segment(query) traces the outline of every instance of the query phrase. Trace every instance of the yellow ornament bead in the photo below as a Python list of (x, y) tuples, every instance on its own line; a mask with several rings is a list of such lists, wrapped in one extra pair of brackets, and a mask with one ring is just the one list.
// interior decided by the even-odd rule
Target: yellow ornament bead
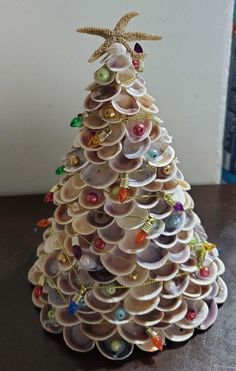
[(75, 155), (71, 155), (68, 159), (68, 161), (71, 166), (75, 166), (79, 164), (80, 162), (80, 161), (79, 157)]
[(67, 258), (66, 257), (64, 254), (61, 254), (57, 257), (59, 258), (57, 259), (59, 263), (64, 264), (67, 262)]

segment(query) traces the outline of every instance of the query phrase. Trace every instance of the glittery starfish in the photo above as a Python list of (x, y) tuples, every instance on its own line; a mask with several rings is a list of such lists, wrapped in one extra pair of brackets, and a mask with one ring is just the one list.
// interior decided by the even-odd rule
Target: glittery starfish
[(131, 19), (140, 14), (134, 11), (126, 14), (120, 19), (113, 30), (104, 28), (88, 27), (83, 27), (76, 30), (81, 33), (85, 33), (99, 36), (104, 38), (105, 40), (101, 46), (92, 54), (88, 61), (92, 62), (96, 60), (102, 56), (113, 43), (119, 43), (123, 44), (134, 59), (142, 59), (147, 55), (143, 53), (137, 53), (129, 46), (128, 41), (149, 40), (160, 40), (161, 38), (160, 36), (152, 34), (140, 32), (125, 32), (125, 28)]

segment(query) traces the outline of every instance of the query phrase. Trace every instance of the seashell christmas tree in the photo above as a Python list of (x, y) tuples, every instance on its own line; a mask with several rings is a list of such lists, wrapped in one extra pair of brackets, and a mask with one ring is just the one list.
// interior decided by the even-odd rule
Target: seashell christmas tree
[(62, 333), (66, 344), (72, 349), (79, 352), (88, 352), (95, 347), (106, 357), (113, 360), (123, 360), (131, 354), (135, 346), (146, 352), (162, 351), (166, 339), (176, 342), (185, 341), (193, 335), (195, 329), (207, 330), (217, 318), (218, 305), (226, 300), (227, 288), (221, 277), (225, 269), (215, 244), (209, 242), (200, 220), (193, 210), (195, 205), (188, 191), (190, 187), (178, 167), (178, 162), (171, 144), (171, 138), (157, 114), (158, 110), (153, 97), (149, 95), (142, 75), (145, 54), (137, 42), (133, 51), (127, 41), (160, 40), (160, 36), (137, 32), (125, 32), (128, 21), (139, 13), (131, 12), (121, 18), (113, 30), (85, 27), (77, 31), (104, 37), (105, 41), (90, 57), (90, 62), (102, 57), (101, 67), (94, 72), (94, 82), (86, 89), (90, 92), (85, 100), (84, 111), (72, 120), (71, 127), (77, 128), (76, 137), (71, 147), (63, 157), (61, 166), (55, 172), (63, 176), (45, 197), (45, 203), (52, 202), (57, 206), (52, 218), (40, 220), (37, 227), (44, 227), (43, 241), (37, 249), (37, 259), (28, 274), (29, 281), (35, 286), (32, 295), (33, 304), (41, 309), (40, 320), (44, 330), (53, 333)]

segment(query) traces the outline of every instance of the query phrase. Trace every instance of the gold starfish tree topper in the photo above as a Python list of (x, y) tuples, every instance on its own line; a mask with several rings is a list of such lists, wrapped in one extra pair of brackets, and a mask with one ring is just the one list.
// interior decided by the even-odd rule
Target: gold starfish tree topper
[(149, 40), (159, 40), (162, 38), (158, 35), (140, 32), (126, 32), (125, 30), (127, 25), (131, 19), (140, 13), (133, 11), (126, 14), (119, 20), (114, 29), (101, 28), (93, 27), (84, 27), (77, 29), (78, 32), (92, 35), (96, 35), (104, 38), (105, 40), (101, 46), (92, 54), (88, 61), (93, 62), (102, 56), (113, 43), (119, 43), (123, 44), (134, 59), (140, 59), (144, 58), (146, 54), (142, 53), (137, 53), (129, 46), (128, 41)]

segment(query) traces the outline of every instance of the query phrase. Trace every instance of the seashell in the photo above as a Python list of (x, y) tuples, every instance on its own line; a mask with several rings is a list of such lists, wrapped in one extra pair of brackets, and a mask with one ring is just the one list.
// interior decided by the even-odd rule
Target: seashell
[(105, 165), (100, 165), (90, 164), (84, 169), (82, 169), (80, 174), (83, 181), (89, 186), (100, 189), (103, 189), (114, 183), (117, 179), (119, 175), (119, 174), (115, 172), (107, 166)]
[(185, 211), (185, 216), (186, 218), (184, 226), (183, 225), (182, 230), (186, 230), (193, 229), (193, 228), (196, 223), (196, 214), (191, 210), (187, 211)]
[(42, 308), (40, 312), (40, 321), (42, 325), (43, 328), (48, 332), (56, 334), (61, 333), (63, 329), (61, 325), (55, 320), (57, 319), (49, 319), (48, 316), (48, 312), (54, 308), (49, 304), (45, 304)]
[(104, 211), (109, 215), (113, 217), (122, 217), (127, 216), (130, 214), (131, 214), (135, 207), (135, 202), (133, 201), (132, 200), (126, 203), (120, 204), (115, 203), (108, 200), (107, 200), (104, 206)]
[(152, 142), (156, 142), (160, 137), (161, 133), (160, 125), (158, 125), (162, 123), (162, 120), (161, 120), (156, 117), (155, 117), (153, 118), (152, 119), (152, 129), (150, 133), (150, 138)]
[[(120, 43), (113, 43), (107, 50), (110, 54), (115, 55), (119, 55), (126, 54), (126, 49), (124, 45)], [(109, 58), (109, 55), (108, 56)]]
[(97, 232), (100, 238), (104, 240), (105, 242), (110, 243), (117, 243), (123, 240), (125, 236), (125, 231), (117, 225), (116, 221), (107, 227), (103, 229), (99, 229)]
[(197, 298), (197, 300), (201, 300), (207, 298), (211, 292), (212, 290), (212, 285), (204, 285), (206, 286), (201, 286), (202, 291), (201, 295)]
[[(127, 137), (129, 141), (133, 143), (137, 143), (142, 141), (148, 137), (151, 131), (152, 127), (152, 121), (147, 119), (146, 120), (142, 120), (137, 118), (136, 120), (128, 121), (126, 125), (127, 131)], [(137, 129), (141, 129), (141, 134), (140, 131), (140, 130)]]
[(51, 288), (48, 293), (48, 303), (54, 307), (55, 308), (63, 308), (68, 306), (66, 298), (70, 299), (69, 298), (67, 295), (63, 295), (65, 299), (65, 300), (61, 297), (56, 289), (52, 288)]
[(115, 110), (111, 104), (109, 103), (105, 103), (99, 111), (99, 117), (103, 120), (107, 122), (114, 123), (118, 123), (126, 120), (126, 116)]
[(218, 294), (214, 297), (214, 301), (215, 300), (217, 304), (221, 304), (225, 302), (226, 300), (228, 295), (228, 291), (227, 287), (225, 283), (221, 277), (219, 277), (217, 278), (217, 282), (219, 289)]
[(126, 231), (125, 232), (125, 239), (121, 242), (118, 244), (120, 249), (125, 252), (131, 254), (136, 254), (144, 250), (148, 246), (149, 242), (148, 238), (143, 241), (137, 246), (137, 244), (135, 244), (135, 239), (137, 232), (136, 230), (128, 230)]
[(124, 92), (122, 92), (114, 98), (113, 98), (111, 102), (114, 109), (118, 111), (120, 113), (126, 115), (133, 115), (139, 112), (140, 108), (140, 106), (132, 96)]
[(122, 71), (127, 69), (131, 66), (132, 62), (132, 61), (131, 57), (127, 54), (122, 54), (118, 55), (118, 54), (113, 55), (111, 54), (106, 62), (107, 67), (112, 71), (119, 72), (117, 71)]
[(117, 277), (117, 282), (122, 285), (130, 287), (133, 287), (141, 284), (145, 282), (145, 281), (148, 277), (149, 273), (148, 270), (141, 267), (137, 265), (134, 271), (132, 271), (132, 273), (126, 276)]
[[(111, 83), (114, 79), (115, 77), (115, 73), (113, 71), (109, 71), (106, 67), (106, 65), (104, 65), (100, 67), (99, 70), (95, 71), (94, 75), (94, 79), (97, 84), (102, 85), (107, 85)], [(99, 72), (103, 69), (103, 71), (107, 73), (108, 77), (107, 75), (106, 78), (102, 79), (99, 77)]]
[(86, 183), (80, 178), (80, 174), (76, 172), (77, 173), (74, 173), (70, 178), (71, 180), (71, 184), (73, 188), (80, 189), (84, 188), (86, 185)]
[(78, 313), (78, 317), (80, 318), (82, 322), (87, 323), (99, 323), (103, 320), (102, 315), (98, 312), (94, 312), (90, 313)]
[[(167, 298), (160, 297), (160, 300), (157, 306), (156, 307), (157, 309), (162, 311), (164, 312), (168, 312), (176, 310), (180, 305), (181, 307), (182, 301), (182, 296), (178, 296), (178, 297), (170, 299), (165, 299)], [(163, 322), (165, 322), (164, 320)]]
[(108, 323), (104, 325), (96, 324), (92, 324), (82, 323), (81, 325), (81, 329), (83, 333), (93, 340), (104, 340), (114, 334), (116, 330), (116, 326), (112, 324)]
[(124, 230), (131, 230), (139, 228), (143, 226), (148, 217), (148, 212), (146, 209), (142, 209), (136, 206), (132, 213), (128, 216), (126, 217), (118, 218), (116, 221), (118, 226)]
[(72, 221), (72, 217), (68, 215), (67, 211), (68, 207), (68, 206), (64, 204), (65, 205), (59, 205), (56, 209), (54, 213), (54, 217), (57, 223), (63, 225), (70, 223)]
[(149, 337), (144, 327), (136, 323), (128, 323), (126, 324), (117, 326), (117, 329), (122, 338), (123, 338), (127, 341), (134, 344), (141, 344), (145, 342), (149, 339)]
[[(207, 302), (208, 301), (211, 301), (217, 294), (219, 290), (219, 287), (216, 281), (215, 281), (210, 285), (211, 289), (206, 297)], [(208, 287), (206, 286), (202, 286), (202, 288)]]
[(34, 264), (30, 269), (28, 273), (28, 281), (32, 284), (36, 286), (38, 284), (40, 276), (42, 275), (42, 272), (38, 270), (36, 266)]
[(128, 69), (121, 71), (117, 72), (116, 77), (116, 82), (122, 86), (123, 86), (127, 87), (133, 84), (136, 78), (136, 70), (132, 67), (134, 66), (130, 66)]
[(91, 93), (91, 99), (96, 102), (104, 102), (109, 101), (114, 98), (120, 93), (121, 89), (121, 88), (119, 85), (115, 84), (108, 84), (110, 85), (102, 86), (97, 86)]
[(161, 322), (164, 316), (164, 314), (163, 312), (156, 309), (153, 309), (153, 310), (146, 314), (141, 315), (137, 315), (134, 317), (134, 321), (139, 324), (146, 327), (157, 325), (160, 321)]
[(86, 127), (85, 127), (79, 131), (76, 137), (76, 139), (79, 145), (80, 146), (88, 151), (96, 151), (100, 149), (101, 149), (101, 145), (94, 147), (89, 146), (88, 144), (91, 138), (96, 134), (96, 130), (90, 129)]
[(173, 323), (170, 327), (163, 329), (163, 332), (166, 338), (172, 341), (177, 342), (182, 342), (187, 340), (192, 337), (193, 333), (194, 333), (194, 329), (187, 329), (179, 327), (174, 324)]
[[(168, 144), (172, 142), (172, 136), (169, 135), (167, 129), (165, 127), (161, 127), (161, 138), (164, 142), (168, 143)], [(183, 174), (181, 178), (182, 180), (183, 178)], [(181, 171), (180, 174), (182, 174)]]
[(164, 200), (160, 199), (158, 203), (153, 207), (150, 213), (150, 216), (152, 216), (157, 219), (163, 219), (169, 216), (171, 213), (173, 209), (170, 205), (167, 204)]
[(217, 267), (216, 263), (209, 258), (206, 258), (204, 262), (204, 266), (208, 266), (209, 270), (209, 275), (210, 276), (206, 277), (201, 276), (199, 270), (197, 270), (191, 275), (190, 280), (194, 283), (198, 285), (210, 285), (216, 279), (217, 275)]
[(111, 159), (115, 157), (121, 152), (122, 148), (122, 147), (121, 143), (116, 143), (113, 145), (109, 145), (111, 146), (101, 148), (101, 149), (96, 152), (98, 157), (103, 160), (107, 160)]
[(192, 240), (193, 236), (193, 230), (191, 229), (187, 231), (182, 231), (178, 232), (177, 237), (178, 241), (181, 243), (185, 243), (185, 244), (190, 242)]
[(32, 293), (32, 297), (31, 295), (32, 301), (35, 307), (39, 308), (43, 308), (46, 303), (47, 303), (46, 296), (47, 295), (44, 295), (38, 298), (36, 298), (36, 295), (35, 297), (33, 290)]
[(56, 250), (61, 250), (61, 243), (63, 243), (63, 241), (59, 236), (59, 235), (56, 236), (52, 234), (45, 240), (44, 245), (44, 253), (45, 251), (48, 255)]
[(152, 270), (150, 273), (150, 277), (158, 281), (167, 281), (175, 277), (177, 273), (179, 268), (178, 264), (174, 263), (168, 263), (155, 270)]
[(84, 120), (84, 124), (87, 128), (92, 129), (99, 129), (103, 128), (107, 126), (107, 122), (105, 121), (101, 118), (95, 113), (91, 113), (93, 114), (89, 114)]
[(131, 159), (127, 159), (121, 151), (117, 156), (109, 160), (109, 165), (111, 169), (118, 173), (128, 173), (132, 172), (137, 169), (141, 166), (143, 161), (142, 157)]
[(175, 323), (183, 319), (185, 316), (187, 312), (187, 305), (186, 301), (183, 300), (181, 304), (176, 309), (172, 311), (164, 312), (164, 315), (163, 322), (170, 323)]
[(82, 352), (86, 352), (92, 350), (95, 344), (95, 342), (88, 337), (81, 331), (81, 326), (79, 325), (75, 325), (77, 326), (65, 327), (63, 330), (63, 336), (64, 340), (68, 347), (75, 351)]
[[(140, 301), (134, 298), (130, 295), (128, 295), (124, 300), (124, 306), (125, 310), (131, 314), (136, 315), (140, 315), (145, 314), (153, 310), (157, 305), (160, 299), (159, 296), (153, 299), (144, 301)], [(125, 327), (127, 325), (126, 323)]]
[[(105, 199), (104, 195), (102, 191), (98, 189), (94, 189), (90, 187), (86, 187), (80, 192), (79, 199), (79, 204), (83, 207), (87, 209), (96, 209), (100, 207), (104, 204), (105, 200)], [(91, 193), (97, 198), (96, 203), (90, 202), (87, 199), (89, 194)]]
[(147, 90), (143, 84), (142, 84), (137, 80), (135, 80), (132, 85), (130, 85), (127, 87), (125, 87), (126, 92), (132, 96), (136, 97), (140, 97), (144, 96), (147, 92)]
[(151, 284), (149, 279), (146, 279), (148, 280), (144, 282), (143, 286), (138, 286), (131, 288), (130, 293), (131, 296), (138, 300), (143, 301), (144, 299), (144, 301), (153, 299), (159, 295), (162, 289), (162, 282), (153, 281)]
[(136, 202), (138, 207), (148, 209), (150, 209), (154, 208), (159, 201), (160, 195), (159, 197), (159, 193), (150, 192), (145, 190), (146, 189), (140, 189), (139, 194), (139, 195)]
[(104, 147), (110, 146), (119, 142), (120, 142), (123, 137), (125, 133), (125, 125), (121, 122), (122, 123), (118, 123), (112, 126), (112, 131), (108, 138), (103, 142), (102, 143), (101, 145)]
[[(101, 301), (103, 301), (109, 303), (119, 302), (126, 297), (129, 291), (129, 289), (127, 288), (122, 288), (116, 289), (114, 294), (108, 296), (104, 294), (103, 289), (104, 289), (104, 285), (100, 286), (99, 284), (95, 284), (93, 289), (93, 293), (96, 298)], [(118, 283), (114, 282), (114, 286), (117, 286), (117, 284)]]
[(86, 98), (84, 102), (84, 106), (85, 110), (90, 111), (94, 111), (99, 108), (102, 104), (102, 102), (96, 101), (92, 99), (91, 94), (91, 92)]
[(193, 310), (197, 313), (196, 318), (190, 321), (189, 320), (185, 318), (180, 321), (176, 323), (177, 326), (185, 329), (189, 329), (198, 327), (202, 322), (204, 322), (208, 315), (209, 311), (209, 309), (206, 303), (202, 300), (197, 300), (195, 301), (187, 301), (188, 306), (188, 310)]
[(133, 255), (130, 255), (125, 253), (118, 248), (116, 248), (112, 253), (112, 255), (102, 255), (101, 257), (101, 261), (104, 267), (110, 272), (115, 275), (121, 276), (125, 276), (129, 274), (134, 270), (135, 266), (133, 262)]
[(106, 162), (106, 161), (101, 159), (98, 155), (97, 152), (93, 151), (89, 151), (85, 150), (84, 153), (85, 156), (88, 161), (94, 164), (101, 164)]
[[(163, 233), (163, 234), (171, 236), (170, 235), (176, 234), (182, 229), (186, 219), (184, 211), (183, 213), (176, 213), (174, 212), (171, 214), (163, 220), (165, 224), (165, 229)], [(176, 222), (176, 226), (172, 225), (171, 226), (170, 220), (174, 217), (179, 219)], [(177, 223), (178, 221), (178, 225)]]
[(119, 324), (123, 324), (128, 322), (132, 320), (133, 318), (133, 316), (126, 312), (124, 318), (121, 320), (116, 319), (115, 314), (116, 316), (116, 310), (120, 308), (123, 309), (123, 306), (121, 302), (118, 307), (114, 310), (112, 312), (106, 313), (103, 314), (103, 318), (107, 321), (114, 324), (118, 325)]
[(87, 221), (93, 228), (98, 229), (102, 229), (106, 228), (112, 224), (115, 218), (107, 214), (106, 213), (103, 209), (104, 208), (101, 208), (97, 210), (92, 210), (88, 213), (87, 217)]
[(54, 278), (59, 274), (59, 267), (57, 258), (58, 254), (58, 252), (55, 252), (50, 255), (49, 254), (47, 258), (45, 261), (44, 268), (44, 272), (47, 277)]
[(69, 275), (67, 273), (63, 273), (63, 275), (59, 275), (57, 279), (57, 286), (62, 293), (66, 295), (72, 295), (76, 293), (76, 289), (72, 286), (69, 280)]
[[(163, 167), (171, 163), (173, 160), (175, 156), (175, 152), (173, 148), (167, 144), (159, 140), (157, 142), (153, 142), (149, 148), (149, 150), (144, 156), (150, 165), (154, 166)], [(153, 159), (149, 154), (149, 152), (154, 150), (157, 152), (157, 156)], [(172, 174), (174, 173), (172, 169)], [(175, 171), (177, 170), (175, 167)]]
[(170, 261), (177, 263), (183, 263), (187, 261), (189, 259), (190, 255), (190, 249), (188, 245), (185, 245), (178, 243), (173, 247), (171, 247), (168, 251), (168, 257)]
[(202, 292), (202, 286), (197, 285), (194, 283), (190, 281), (188, 284), (188, 285), (184, 291), (184, 296), (185, 296), (189, 299), (193, 299), (193, 300), (201, 296)]
[(196, 271), (197, 269), (197, 259), (193, 257), (191, 257), (185, 262), (180, 264), (180, 268), (182, 271), (189, 272), (191, 273)]
[(222, 275), (225, 271), (225, 266), (222, 260), (217, 257), (215, 257), (214, 261), (217, 265), (218, 271), (218, 275)]
[(101, 283), (106, 283), (113, 282), (115, 279), (116, 278), (115, 275), (114, 275), (108, 271), (104, 268), (104, 267), (100, 269), (95, 271), (90, 271), (89, 274), (94, 281)]
[(147, 269), (151, 270), (156, 269), (161, 267), (166, 263), (168, 258), (168, 255), (167, 251), (155, 245), (153, 241), (150, 241), (148, 246), (145, 249), (145, 250), (137, 254), (137, 263), (141, 266)]
[(152, 113), (158, 113), (159, 111), (159, 109), (155, 106), (153, 102), (155, 100), (148, 94), (146, 94), (140, 97), (137, 97), (137, 100), (139, 104), (143, 111), (149, 112)]
[(200, 324), (199, 329), (201, 330), (205, 330), (209, 328), (216, 320), (218, 313), (218, 307), (215, 301), (213, 299), (211, 302), (207, 303), (207, 304), (209, 308), (208, 316), (206, 318), (203, 322), (203, 323)]
[(168, 299), (176, 298), (177, 297), (184, 293), (185, 295), (185, 291), (189, 284), (189, 277), (187, 276), (183, 277), (179, 277), (175, 279), (168, 281), (165, 282), (163, 288), (163, 290), (161, 294), (162, 297)]
[(91, 290), (86, 292), (84, 299), (86, 304), (95, 311), (97, 311), (101, 313), (108, 313), (114, 310), (120, 304), (118, 303), (109, 303), (102, 301), (98, 300), (94, 295), (92, 291)]
[(177, 240), (177, 236), (176, 235), (168, 236), (161, 234), (161, 235), (157, 237), (154, 241), (154, 243), (158, 246), (168, 249), (172, 247), (176, 244)]
[(80, 190), (73, 187), (72, 184), (73, 178), (71, 177), (62, 187), (60, 190), (60, 196), (62, 203), (65, 203), (75, 201), (78, 197)]
[(81, 235), (88, 235), (94, 232), (95, 232), (96, 229), (89, 223), (88, 223), (87, 219), (87, 215), (83, 215), (78, 217), (77, 217), (73, 220), (72, 225), (73, 228), (75, 232)]
[(124, 154), (126, 158), (131, 159), (137, 158), (143, 155), (148, 149), (151, 143), (151, 141), (149, 137), (148, 137), (143, 140), (139, 142), (135, 143), (130, 142), (129, 139), (126, 138), (123, 145), (123, 154)]
[[(134, 345), (129, 342), (127, 342), (116, 333), (111, 337), (110, 337), (103, 341), (97, 341), (96, 344), (98, 349), (103, 356), (109, 359), (114, 360), (122, 360), (130, 356), (130, 355), (133, 351)], [(122, 344), (121, 350), (117, 352), (113, 352), (111, 349), (111, 345), (113, 341), (115, 341)]]
[(148, 163), (143, 162), (139, 169), (129, 174), (129, 186), (132, 187), (140, 187), (145, 186), (152, 182), (156, 177), (156, 169), (147, 164)]
[(72, 269), (69, 273), (69, 281), (72, 286), (77, 290), (80, 290), (81, 288), (81, 282), (83, 282), (84, 286), (92, 286), (94, 282), (86, 270), (81, 270), (77, 271), (76, 269)]
[(55, 313), (55, 317), (58, 323), (64, 327), (78, 325), (76, 324), (80, 323), (80, 319), (76, 316), (78, 315), (72, 315), (68, 313), (68, 309), (67, 307), (65, 308), (56, 308)]
[[(163, 182), (163, 185), (162, 190), (167, 193), (173, 193), (176, 189), (178, 185), (178, 183), (174, 180), (168, 180), (167, 182)], [(172, 165), (171, 163), (170, 167)]]
[(86, 159), (84, 155), (84, 150), (83, 152), (82, 148), (76, 148), (72, 147), (71, 150), (66, 153), (65, 156), (62, 157), (62, 161), (63, 161), (65, 166), (64, 170), (68, 173), (71, 173), (77, 171), (82, 168), (88, 164), (88, 160)]
[[(155, 181), (155, 182), (159, 183), (159, 182), (163, 183), (163, 191), (169, 185), (165, 183), (170, 183), (170, 181), (172, 181), (172, 185), (173, 191), (172, 190), (167, 188), (166, 191), (168, 193), (175, 194), (176, 191), (179, 186), (177, 180), (176, 182), (176, 178), (177, 166), (175, 161), (173, 161), (168, 164), (169, 165), (159, 167), (157, 170), (157, 175)], [(166, 170), (168, 170), (167, 174), (166, 171)], [(184, 200), (183, 204), (185, 202)]]

